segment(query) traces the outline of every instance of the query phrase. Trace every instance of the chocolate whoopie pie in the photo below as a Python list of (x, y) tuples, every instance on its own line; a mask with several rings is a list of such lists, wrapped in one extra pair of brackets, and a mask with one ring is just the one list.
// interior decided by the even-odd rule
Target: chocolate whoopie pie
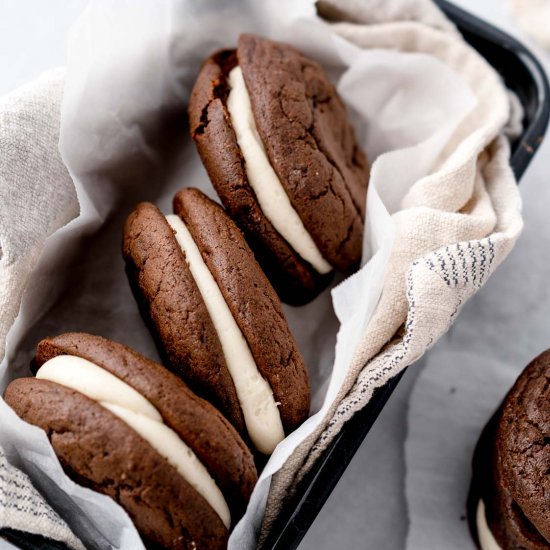
[(129, 215), (124, 228), (123, 250), (130, 282), (142, 312), (156, 338), (159, 350), (172, 370), (183, 378), (195, 392), (215, 405), (254, 446), (261, 453), (270, 454), (285, 435), (298, 427), (308, 417), (310, 394), (307, 370), (290, 332), (277, 295), (262, 271), (238, 228), (220, 207), (197, 189), (182, 189), (174, 198), (174, 215), (165, 216), (151, 203), (142, 203)]
[(252, 455), (235, 430), (215, 408), (192, 393), (182, 381), (163, 367), (125, 346), (100, 337), (81, 333), (70, 333), (40, 341), (33, 366), (37, 371), (36, 378), (24, 378), (13, 381), (6, 389), (4, 399), (22, 419), (45, 430), (66, 473), (79, 483), (110, 496), (126, 509), (148, 547), (160, 548), (225, 548), (230, 528), (243, 514), (257, 478)]
[(473, 478), (468, 503), (470, 527), (481, 550), (496, 549), (514, 549), (537, 550), (550, 548), (550, 349), (540, 355), (524, 370), (483, 432), (476, 449), (473, 462)]
[(369, 167), (366, 157), (358, 145), (344, 105), (321, 66), (291, 46), (244, 33), (239, 37), (237, 49), (220, 51), (204, 61), (191, 95), (189, 105), (190, 130), (208, 174), (226, 209), (240, 228), (282, 300), (297, 305), (312, 300), (330, 281), (332, 268), (347, 272), (358, 267), (361, 256), (366, 194), (369, 176)]

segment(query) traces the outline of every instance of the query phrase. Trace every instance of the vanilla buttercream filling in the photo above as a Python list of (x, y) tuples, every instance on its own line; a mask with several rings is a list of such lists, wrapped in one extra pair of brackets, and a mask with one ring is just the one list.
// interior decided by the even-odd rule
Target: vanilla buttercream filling
[(246, 175), (259, 203), (261, 210), (277, 231), (303, 259), (312, 265), (316, 271), (322, 274), (330, 272), (332, 267), (324, 258), (292, 205), (286, 192), (275, 172), (270, 162), (256, 127), (249, 96), (240, 67), (236, 66), (228, 75), (230, 90), (227, 100), (227, 107), (238, 144), (245, 161)]
[(248, 433), (255, 447), (264, 454), (271, 454), (277, 445), (285, 436), (279, 411), (271, 388), (259, 371), (246, 340), (232, 314), (214, 278), (204, 261), (200, 251), (183, 221), (177, 215), (167, 215), (166, 219), (174, 231), (176, 239), (183, 252), (192, 275), (196, 283), (218, 336), (230, 375), (234, 383), (237, 395), (243, 414)]
[(96, 401), (117, 416), (135, 431), (175, 468), (182, 477), (202, 496), (219, 516), (225, 526), (229, 529), (231, 521), (229, 508), (222, 493), (214, 480), (192, 450), (181, 439), (172, 429), (165, 425), (159, 412), (145, 397), (123, 381), (94, 363), (79, 357), (68, 355), (59, 355), (44, 363), (37, 372), (37, 378), (51, 381), (74, 390)]
[(502, 550), (500, 546), (497, 542), (487, 523), (485, 507), (483, 500), (480, 498), (476, 512), (476, 524), (479, 542), (481, 550)]

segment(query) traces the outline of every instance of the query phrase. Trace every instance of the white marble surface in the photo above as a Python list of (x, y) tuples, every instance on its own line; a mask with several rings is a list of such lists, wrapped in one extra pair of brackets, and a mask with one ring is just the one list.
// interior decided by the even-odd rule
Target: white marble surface
[[(550, 204), (550, 139), (544, 144), (521, 183), (526, 224), (523, 236), (508, 260), (487, 285), (465, 308), (452, 330), (427, 356), (422, 363), (442, 362), (457, 355), (455, 351), (467, 346), (481, 356), (515, 362), (521, 366), (550, 344), (550, 287), (547, 282), (550, 271), (550, 255), (548, 251), (550, 232), (547, 211)], [(404, 548), (408, 527), (408, 516), (404, 494), (404, 478), (405, 468), (403, 450), (407, 429), (408, 396), (422, 364), (416, 364), (407, 373), (302, 543), (300, 548), (313, 550), (344, 548), (390, 550)], [(66, 37), (71, 24), (85, 4), (85, 0), (0, 0), (0, 96), (34, 78), (44, 70), (64, 64)], [(502, 0), (461, 0), (457, 3), (525, 40), (525, 36), (512, 20)], [(537, 49), (544, 61), (550, 68), (550, 56)]]

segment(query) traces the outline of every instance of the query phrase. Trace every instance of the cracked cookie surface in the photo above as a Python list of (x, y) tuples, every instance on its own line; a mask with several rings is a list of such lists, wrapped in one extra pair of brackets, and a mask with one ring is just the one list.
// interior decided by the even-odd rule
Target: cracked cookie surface
[(276, 402), (280, 403), (279, 412), (286, 433), (293, 431), (308, 417), (310, 402), (310, 391), (308, 373), (302, 357), (291, 334), (278, 297), (254, 257), (240, 231), (224, 212), (222, 208), (196, 189), (190, 188), (179, 191), (174, 198), (174, 210), (184, 221), (201, 252), (203, 259), (216, 282), (232, 314), (247, 342), (259, 371), (270, 385)]
[(524, 370), (483, 432), (477, 446), (473, 462), (473, 478), (468, 504), (468, 510), (472, 531), (476, 535), (475, 518), (475, 509), (480, 498), (485, 502), (487, 523), (497, 542), (504, 550), (522, 548), (528, 550), (550, 549), (550, 349), (539, 356)]
[(226, 364), (220, 343), (205, 305), (180, 248), (175, 239), (174, 232), (159, 209), (151, 203), (140, 203), (129, 216), (124, 227), (123, 250), (128, 277), (141, 312), (155, 338), (159, 352), (167, 365), (187, 383), (199, 395), (210, 402), (226, 416), (242, 435), (246, 434), (244, 419), (234, 384)]
[(117, 377), (144, 396), (161, 414), (164, 424), (174, 430), (186, 445), (190, 447), (207, 469), (222, 492), (231, 510), (234, 521), (243, 515), (256, 481), (256, 473), (251, 453), (236, 431), (217, 409), (196, 395), (177, 377), (168, 372), (165, 368), (126, 346), (99, 336), (83, 333), (67, 333), (51, 338), (46, 338), (38, 344), (32, 370), (37, 370), (42, 364), (59, 355), (70, 355), (86, 359)]
[[(169, 365), (202, 397), (212, 402), (237, 428), (246, 441), (250, 442), (236, 390), (225, 361), (221, 344), (205, 304), (173, 231), (160, 211), (151, 203), (141, 203), (129, 217), (125, 225), (123, 246), (129, 278), (142, 313), (150, 326)], [(309, 415), (310, 393), (308, 372), (287, 324), (279, 298), (254, 257), (241, 232), (221, 207), (197, 190), (189, 188), (179, 191), (174, 198), (174, 211), (184, 222), (197, 246), (250, 350), (258, 371), (271, 387), (285, 433), (295, 430)]]
[(249, 94), (257, 128), (271, 163), (303, 223), (327, 261), (340, 270), (345, 271), (356, 265), (361, 255), (365, 194), (368, 178), (367, 160), (357, 145), (352, 127), (348, 124), (346, 108), (320, 65), (290, 46), (248, 35), (241, 35), (238, 41), (237, 56)]
[[(220, 517), (197, 489), (141, 435), (101, 403), (73, 389), (45, 379), (22, 378), (13, 381), (6, 390), (4, 399), (20, 417), (45, 431), (66, 473), (77, 482), (111, 497), (125, 508), (149, 548), (226, 548), (228, 532)], [(233, 526), (244, 512), (257, 479), (257, 475), (252, 455), (233, 427), (214, 407), (191, 392), (181, 380), (161, 366), (124, 345), (87, 333), (68, 333), (39, 342), (32, 368), (36, 370), (56, 356), (68, 355), (85, 359), (118, 378), (138, 392), (156, 409), (163, 424), (172, 430), (198, 458), (221, 491), (230, 510)]]
[(550, 548), (550, 350), (535, 359), (522, 374), (505, 400), (496, 434), (497, 441), (496, 458), (500, 464), (507, 487), (514, 501), (528, 520), (545, 539)]
[[(129, 426), (98, 403), (75, 391), (45, 380), (27, 379), (14, 380), (5, 393), (5, 400), (21, 418), (45, 430), (65, 472), (78, 483), (109, 496), (124, 507), (148, 546), (170, 548), (180, 547), (191, 548), (193, 541), (203, 540), (214, 548), (225, 548), (228, 533), (220, 519), (199, 494), (179, 475), (175, 469)], [(185, 511), (180, 502), (186, 502)]]
[(241, 35), (237, 50), (220, 51), (205, 61), (190, 98), (189, 111), (191, 133), (207, 171), (224, 205), (245, 236), (282, 300), (294, 304), (307, 303), (331, 281), (331, 274), (322, 276), (307, 262), (299, 256), (266, 218), (247, 179), (244, 159), (237, 143), (226, 104), (229, 91), (227, 77), (232, 68), (239, 64), (249, 92), (256, 125), (271, 163), (293, 206), (324, 258), (337, 269), (348, 271), (358, 267), (361, 254), (365, 200), (369, 174), (368, 161), (357, 145), (353, 129), (348, 123), (346, 109), (321, 67), (290, 46), (250, 35)]
[[(192, 542), (201, 540), (215, 548), (225, 548), (228, 533), (220, 519), (199, 494), (179, 475), (175, 469), (129, 426), (98, 403), (75, 391), (45, 380), (27, 379), (14, 380), (5, 393), (5, 400), (21, 418), (45, 430), (65, 472), (78, 483), (111, 497), (125, 508), (148, 546), (170, 548), (180, 547), (191, 548)], [(188, 506), (182, 507), (180, 502), (186, 502)]]

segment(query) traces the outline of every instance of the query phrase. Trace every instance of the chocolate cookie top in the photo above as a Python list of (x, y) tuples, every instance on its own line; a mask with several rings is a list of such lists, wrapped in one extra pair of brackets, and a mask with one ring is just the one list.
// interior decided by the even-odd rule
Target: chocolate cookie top
[(550, 469), (550, 362), (550, 349), (537, 357), (522, 373), (485, 429), (477, 446), (473, 464), (474, 475), (469, 500), (470, 525), (474, 523), (474, 510), (481, 498), (485, 505), (487, 523), (494, 538), (501, 548), (524, 548), (530, 550), (550, 548), (550, 481), (547, 476)]
[(228, 532), (217, 514), (165, 458), (159, 454), (127, 424), (98, 403), (78, 392), (46, 380), (24, 378), (13, 381), (6, 390), (4, 397), (7, 403), (21, 418), (45, 430), (64, 470), (76, 482), (109, 496), (125, 508), (149, 548), (188, 548), (201, 547), (222, 549), (226, 547)]
[(174, 199), (174, 211), (184, 222), (202, 254), (203, 259), (216, 282), (234, 318), (246, 339), (260, 373), (269, 383), (276, 401), (280, 403), (279, 412), (286, 433), (293, 431), (306, 419), (309, 412), (310, 392), (307, 370), (286, 321), (279, 299), (255, 259), (238, 228), (224, 212), (222, 208), (195, 188), (179, 190)]
[(86, 359), (114, 375), (139, 392), (159, 411), (165, 424), (174, 430), (205, 466), (223, 493), (230, 508), (234, 524), (241, 517), (245, 510), (257, 478), (255, 467), (251, 453), (229, 422), (210, 404), (197, 396), (178, 378), (158, 364), (123, 345), (98, 336), (82, 333), (69, 333), (43, 340), (38, 345), (33, 368), (38, 368), (50, 359), (59, 355), (70, 355)]
[(184, 379), (195, 392), (210, 402), (226, 416), (241, 434), (246, 434), (244, 420), (233, 381), (227, 368), (222, 350), (207, 310), (181, 250), (174, 237), (174, 233), (163, 214), (152, 203), (140, 203), (129, 216), (124, 227), (123, 250), (128, 277), (142, 314), (155, 338), (160, 353), (172, 370)]
[(361, 255), (366, 190), (368, 179), (368, 166), (364, 155), (357, 145), (352, 127), (348, 124), (346, 108), (320, 65), (290, 46), (251, 35), (243, 34), (238, 39), (237, 56), (249, 94), (257, 128), (272, 165), (294, 206), (317, 245), (330, 264), (344, 271), (357, 264)]
[(193, 90), (190, 100), (189, 112), (192, 135), (209, 176), (218, 194), (229, 214), (243, 232), (258, 261), (274, 286), (283, 301), (297, 305), (306, 303), (316, 296), (331, 281), (331, 276), (321, 276), (301, 257), (277, 231), (263, 212), (247, 179), (244, 160), (232, 127), (226, 103), (228, 93), (227, 76), (230, 69), (237, 65), (235, 51), (223, 51), (206, 60)]
[(216, 53), (204, 63), (190, 98), (189, 110), (191, 133), (214, 186), (227, 210), (243, 232), (254, 253), (282, 299), (293, 304), (307, 303), (331, 281), (331, 274), (322, 275), (307, 261), (302, 258), (276, 229), (263, 211), (247, 176), (246, 164), (233, 127), (227, 104), (230, 89), (228, 75), (236, 66), (240, 66), (249, 93), (257, 128), (270, 161), (289, 199), (324, 258), (335, 267), (345, 270), (353, 269), (360, 261), (365, 198), (368, 179), (368, 163), (357, 145), (352, 128), (348, 123), (345, 108), (320, 66), (305, 57), (292, 47), (244, 34), (240, 39), (238, 49)]
[(550, 349), (537, 357), (521, 375), (504, 401), (496, 436), (496, 458), (501, 464), (506, 483), (512, 497), (525, 516), (550, 545), (550, 369)]

